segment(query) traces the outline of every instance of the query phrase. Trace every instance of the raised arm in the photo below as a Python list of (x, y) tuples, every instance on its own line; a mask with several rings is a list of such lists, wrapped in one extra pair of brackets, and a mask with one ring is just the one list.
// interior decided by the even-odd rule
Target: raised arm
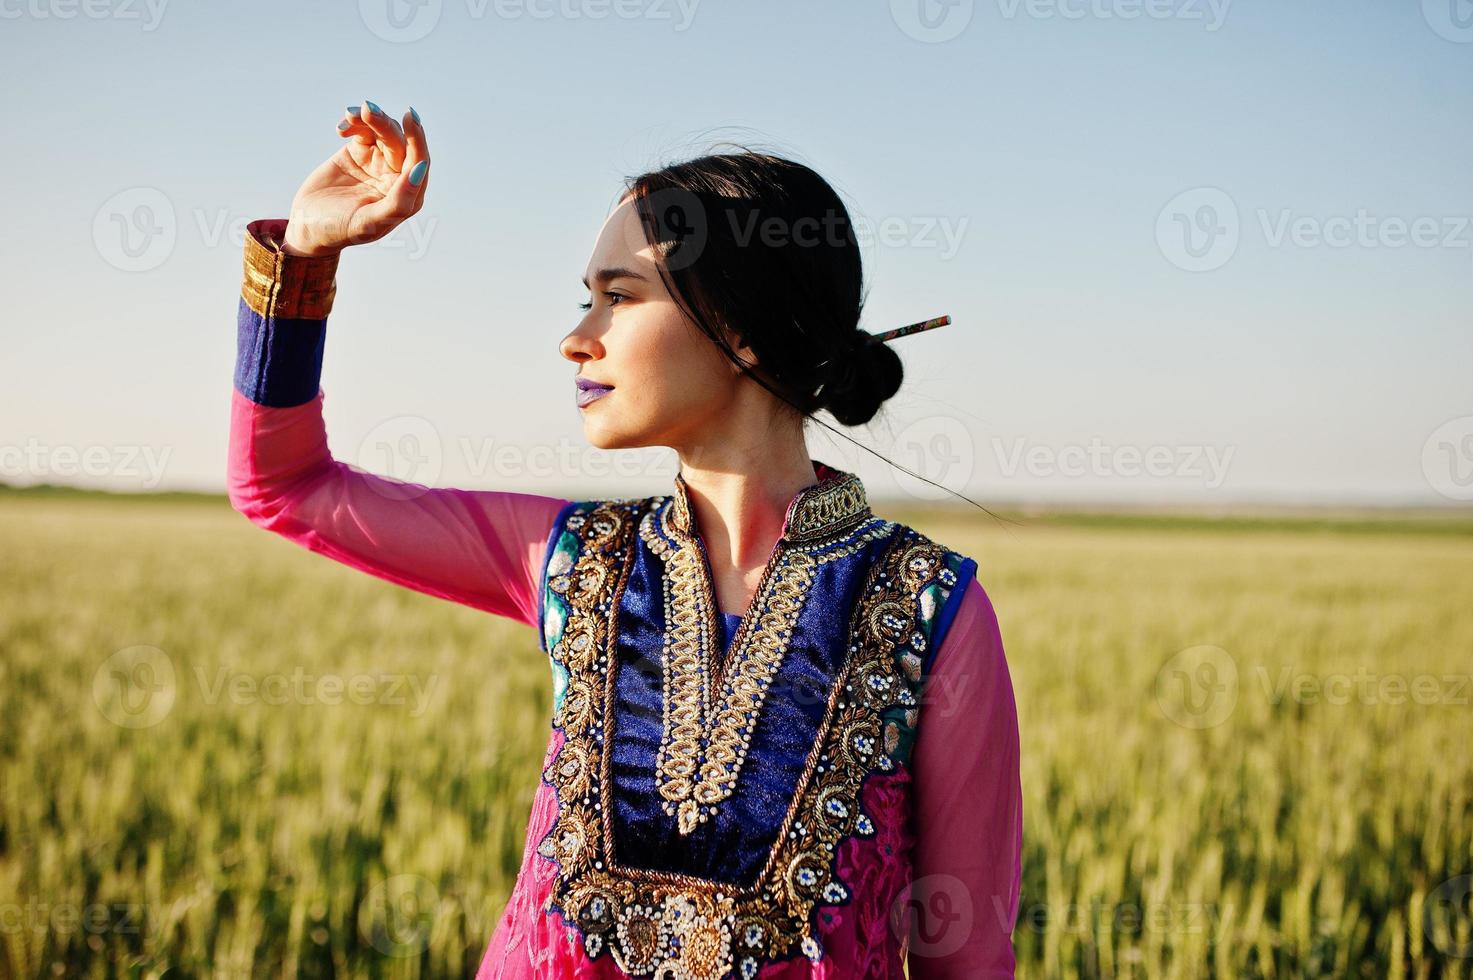
[(327, 319), (335, 291), (336, 254), (318, 257), (289, 255), (280, 249), (285, 219), (252, 221), (245, 246), (245, 276), (238, 308), (238, 349), (232, 398), (227, 485), (232, 506), (256, 524), (308, 549), (397, 584), (532, 625), (537, 623), (541, 565), (555, 516), (566, 499), (514, 492), (431, 488), (366, 472), (331, 456), (326, 438), (320, 377)]
[(1018, 728), (1013, 691), (996, 616), (982, 585), (973, 577), (926, 679), (914, 751), (913, 777), (916, 842), (913, 864), (912, 908), (917, 912), (907, 963), (910, 980), (998, 980), (1016, 975), (1011, 937), (1017, 914), (1021, 881), (1022, 814)]

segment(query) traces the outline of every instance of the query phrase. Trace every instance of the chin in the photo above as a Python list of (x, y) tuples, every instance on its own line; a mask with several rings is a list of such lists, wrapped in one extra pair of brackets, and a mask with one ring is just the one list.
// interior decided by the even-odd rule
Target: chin
[(670, 425), (661, 423), (665, 414), (639, 413), (637, 418), (632, 418), (629, 411), (620, 412), (616, 406), (596, 402), (583, 409), (582, 423), (585, 438), (591, 447), (607, 450), (644, 448), (669, 445)]
[(647, 442), (626, 431), (592, 420), (585, 420), (584, 431), (587, 442), (595, 448), (606, 450), (639, 448), (649, 444)]

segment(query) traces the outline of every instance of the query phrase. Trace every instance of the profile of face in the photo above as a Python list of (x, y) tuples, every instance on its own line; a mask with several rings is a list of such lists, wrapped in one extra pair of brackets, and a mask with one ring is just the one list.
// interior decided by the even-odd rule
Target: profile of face
[[(737, 397), (737, 386), (749, 382), (685, 313), (665, 285), (656, 266), (657, 250), (647, 243), (634, 201), (626, 196), (607, 218), (597, 238), (582, 281), (591, 293), (581, 320), (560, 342), (560, 354), (577, 365), (577, 378), (613, 387), (610, 391), (578, 408), (586, 437), (593, 446), (606, 449), (666, 446), (681, 449), (694, 447), (717, 426)], [(732, 345), (747, 364), (755, 360), (749, 348)], [(569, 398), (575, 398), (579, 389), (569, 384)]]

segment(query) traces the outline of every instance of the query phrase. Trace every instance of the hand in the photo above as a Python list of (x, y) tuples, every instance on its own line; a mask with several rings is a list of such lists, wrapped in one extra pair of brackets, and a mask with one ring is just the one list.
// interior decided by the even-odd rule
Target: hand
[[(289, 254), (308, 256), (333, 255), (348, 246), (378, 240), (421, 209), (427, 189), (429, 158), (424, 130), (412, 109), (403, 115), (402, 126), (365, 100), (356, 113), (349, 111), (339, 126), (339, 135), (349, 140), (306, 178), (292, 201), (282, 249)], [(419, 184), (410, 183), (410, 176), (418, 176)]]

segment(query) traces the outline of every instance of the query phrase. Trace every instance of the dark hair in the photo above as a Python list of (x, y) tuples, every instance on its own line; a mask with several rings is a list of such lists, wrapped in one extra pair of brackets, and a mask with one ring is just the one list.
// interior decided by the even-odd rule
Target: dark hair
[[(646, 243), (656, 249), (659, 272), (676, 303), (724, 355), (804, 420), (812, 420), (847, 438), (812, 415), (825, 408), (844, 426), (868, 423), (901, 385), (904, 367), (897, 353), (858, 327), (864, 303), (861, 254), (847, 208), (830, 184), (805, 164), (738, 146), (736, 152), (707, 154), (628, 178), (625, 196), (633, 199)], [(1008, 523), (977, 502), (900, 465), (907, 473), (970, 502), (1002, 523)], [(751, 347), (758, 364), (747, 366), (727, 338)], [(869, 453), (898, 466), (874, 450), (850, 439)]]
[[(657, 249), (662, 279), (691, 320), (730, 360), (804, 419), (825, 408), (844, 426), (868, 423), (901, 385), (904, 370), (899, 355), (885, 344), (873, 343), (858, 326), (864, 302), (860, 248), (848, 212), (835, 190), (810, 167), (773, 155), (747, 151), (705, 155), (630, 178), (627, 183), (648, 242)], [(758, 363), (752, 371), (734, 351), (727, 337), (750, 346)]]

